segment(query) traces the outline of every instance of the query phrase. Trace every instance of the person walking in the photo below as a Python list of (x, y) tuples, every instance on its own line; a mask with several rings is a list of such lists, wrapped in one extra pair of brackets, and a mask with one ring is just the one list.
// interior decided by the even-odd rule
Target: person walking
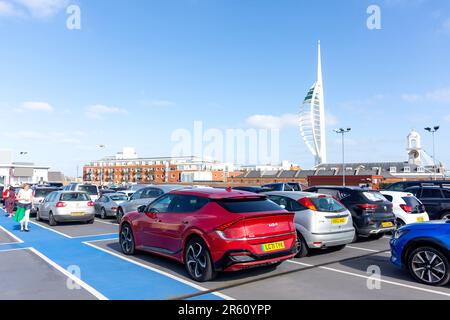
[(10, 185), (8, 196), (5, 201), (6, 211), (10, 219), (13, 216), (16, 198), (16, 196), (14, 188), (11, 186)]
[(29, 232), (28, 224), (29, 224), (30, 213), (33, 203), (33, 192), (28, 184), (25, 184), (19, 192), (17, 196), (18, 204), (18, 209), (14, 217), (14, 220), (20, 223), (21, 232)]

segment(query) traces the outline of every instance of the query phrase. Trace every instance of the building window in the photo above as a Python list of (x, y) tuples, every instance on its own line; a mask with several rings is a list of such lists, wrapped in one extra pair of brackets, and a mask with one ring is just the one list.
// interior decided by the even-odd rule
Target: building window
[(390, 173), (396, 173), (397, 171), (397, 167), (390, 167)]
[(411, 172), (411, 168), (409, 167), (404, 167), (404, 173), (410, 173)]
[(425, 168), (421, 166), (417, 168), (417, 172), (420, 173), (424, 173), (425, 172)]

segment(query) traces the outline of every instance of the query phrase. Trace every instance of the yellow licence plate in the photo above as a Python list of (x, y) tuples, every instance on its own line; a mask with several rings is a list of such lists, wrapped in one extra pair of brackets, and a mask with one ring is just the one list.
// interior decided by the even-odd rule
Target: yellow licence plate
[(395, 225), (391, 222), (382, 222), (382, 227), (385, 228), (393, 227)]
[(417, 220), (419, 222), (423, 222), (426, 220), (422, 217), (418, 217)]
[(345, 224), (347, 220), (346, 218), (334, 218), (331, 220), (331, 224), (336, 225), (341, 224)]
[(72, 212), (71, 215), (74, 216), (82, 216), (86, 214), (83, 212)]
[(280, 241), (282, 242), (277, 242), (265, 244), (262, 245), (262, 251), (265, 252), (270, 252), (285, 249), (285, 245), (284, 241)]

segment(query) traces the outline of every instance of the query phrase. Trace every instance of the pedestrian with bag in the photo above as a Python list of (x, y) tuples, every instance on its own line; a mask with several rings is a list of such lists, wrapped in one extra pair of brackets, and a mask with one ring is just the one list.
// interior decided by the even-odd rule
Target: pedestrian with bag
[(15, 192), (14, 187), (10, 186), (9, 189), (9, 193), (7, 199), (5, 200), (6, 210), (7, 213), (10, 219), (12, 217), (14, 213), (14, 209), (16, 200), (16, 196)]
[(30, 232), (28, 227), (30, 216), (30, 212), (33, 205), (33, 190), (31, 190), (29, 185), (25, 184), (19, 192), (17, 196), (18, 203), (17, 207), (17, 211), (14, 216), (14, 220), (20, 223), (20, 232)]

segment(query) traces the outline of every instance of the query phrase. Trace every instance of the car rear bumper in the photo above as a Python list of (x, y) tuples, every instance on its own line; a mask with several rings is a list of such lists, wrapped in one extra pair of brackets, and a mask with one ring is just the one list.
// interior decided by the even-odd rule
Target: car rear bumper
[(309, 248), (324, 248), (343, 245), (349, 244), (353, 242), (355, 230), (353, 229), (342, 232), (330, 233), (324, 233), (320, 234), (316, 233), (302, 233), (303, 238), (304, 237), (307, 244)]
[[(261, 255), (257, 255), (247, 250), (235, 250), (229, 251), (224, 255), (222, 259), (215, 263), (215, 270), (228, 272), (229, 271), (234, 271), (253, 268), (272, 265), (292, 258), (297, 254), (297, 249), (295, 245), (288, 250), (267, 254)], [(243, 259), (244, 259), (249, 261), (243, 261)]]
[(86, 214), (82, 216), (63, 215), (54, 215), (54, 219), (58, 222), (80, 222), (89, 221), (95, 218), (95, 215), (93, 214)]

